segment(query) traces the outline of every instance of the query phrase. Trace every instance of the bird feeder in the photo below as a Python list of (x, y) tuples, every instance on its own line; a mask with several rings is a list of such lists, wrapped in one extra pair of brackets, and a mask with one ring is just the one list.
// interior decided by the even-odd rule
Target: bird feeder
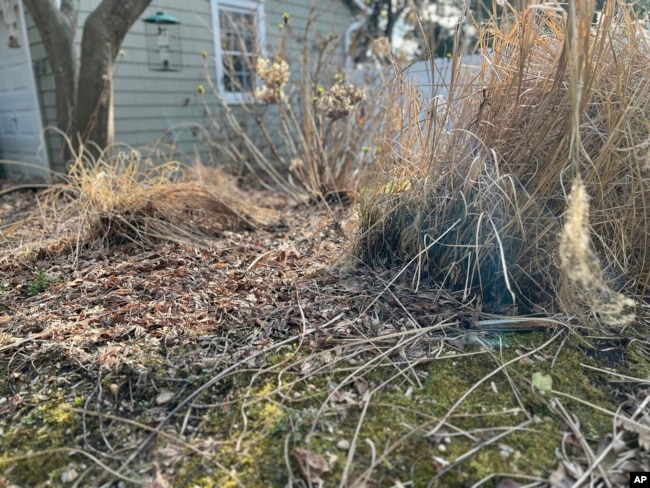
[(157, 71), (178, 71), (182, 68), (181, 51), (180, 22), (178, 19), (163, 12), (159, 12), (144, 19), (145, 25), (145, 34), (147, 47), (148, 65), (150, 70)]
[(17, 15), (18, 6), (16, 0), (0, 0), (0, 14), (2, 17), (8, 33), (8, 48), (19, 48), (21, 47), (18, 34)]

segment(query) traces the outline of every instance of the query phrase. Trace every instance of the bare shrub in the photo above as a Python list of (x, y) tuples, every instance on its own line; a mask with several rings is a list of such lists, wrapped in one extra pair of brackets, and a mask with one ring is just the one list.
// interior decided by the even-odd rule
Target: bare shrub
[[(234, 107), (228, 104), (213, 80), (209, 63), (206, 59), (205, 72), (210, 97), (204, 96), (204, 107), (210, 121), (209, 133), (213, 134), (209, 142), (226, 163), (241, 165), (251, 171), (262, 171), (276, 188), (301, 201), (326, 199), (330, 201), (349, 196), (355, 189), (359, 176), (371, 159), (367, 156), (368, 150), (384, 120), (385, 112), (382, 107), (390, 99), (390, 95), (380, 83), (370, 87), (357, 85), (348, 81), (341, 67), (334, 60), (340, 48), (340, 40), (333, 34), (316, 42), (316, 54), (313, 53), (312, 32), (318, 16), (313, 6), (301, 37), (307, 40), (302, 43), (300, 63), (289, 63), (285, 53), (290, 37), (291, 20), (285, 14), (285, 22), (281, 24), (280, 44), (275, 55), (265, 59), (259, 55), (248, 65), (260, 83), (255, 89), (248, 91), (241, 87), (241, 103)], [(251, 129), (261, 133), (261, 138), (254, 139)], [(212, 107), (213, 100), (217, 100), (217, 108)], [(225, 133), (231, 134), (226, 138), (218, 136)]]

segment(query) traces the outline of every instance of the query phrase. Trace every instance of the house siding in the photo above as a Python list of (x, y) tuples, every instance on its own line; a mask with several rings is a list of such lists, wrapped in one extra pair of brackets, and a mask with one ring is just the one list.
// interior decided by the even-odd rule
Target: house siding
[[(219, 155), (212, 154), (204, 141), (206, 133), (201, 129), (211, 124), (203, 105), (203, 98), (196, 90), (201, 83), (207, 87), (205, 65), (202, 53), (208, 52), (208, 76), (215, 78), (215, 44), (212, 31), (212, 9), (210, 0), (197, 0), (181, 3), (174, 0), (154, 0), (128, 32), (121, 46), (124, 56), (118, 56), (114, 66), (113, 90), (114, 96), (115, 142), (141, 150), (145, 158), (149, 153), (148, 148), (159, 147), (162, 142), (169, 152), (173, 146), (174, 153), (168, 156), (190, 163), (199, 152), (203, 159), (219, 161)], [(311, 9), (309, 2), (294, 0), (266, 0), (264, 4), (265, 40), (265, 54), (272, 56), (280, 53), (280, 25), (284, 12), (290, 13), (290, 20), (284, 35), (288, 40), (283, 57), (288, 60), (294, 77), (299, 75), (307, 21), (312, 16), (315, 20), (305, 39), (311, 45), (310, 54), (316, 56), (313, 44), (327, 38), (331, 32), (338, 40), (335, 63), (342, 65), (344, 60), (343, 37), (352, 20), (351, 11), (338, 0), (317, 1), (317, 9)], [(148, 65), (144, 18), (161, 11), (180, 20), (182, 67), (179, 71), (150, 71)], [(54, 89), (54, 79), (36, 28), (30, 19), (28, 23), (32, 54), (37, 66), (42, 66), (36, 72), (45, 127), (56, 125), (56, 101)], [(77, 44), (79, 50), (85, 20), (100, 0), (79, 0)], [(62, 170), (63, 166), (60, 136), (50, 130), (48, 138), (51, 160), (55, 169)], [(236, 106), (231, 106), (253, 140), (260, 140), (261, 134), (255, 132), (255, 121), (245, 121), (245, 112)], [(219, 113), (219, 102), (207, 92), (205, 97), (214, 113)], [(210, 137), (218, 139), (232, 137), (224, 131), (210, 130)]]
[[(343, 41), (347, 29), (353, 20), (350, 10), (338, 0), (334, 0), (314, 2), (294, 0), (268, 0), (265, 4), (265, 11), (267, 26), (267, 54), (271, 56), (280, 55), (288, 61), (293, 74), (299, 73), (302, 60), (304, 43), (307, 42), (309, 46), (309, 53), (312, 63), (318, 54), (317, 44), (331, 38), (331, 46), (334, 47), (335, 63), (342, 66), (345, 56)], [(279, 29), (284, 12), (289, 13), (290, 17), (285, 34)], [(285, 39), (285, 44), (281, 46), (281, 33)], [(311, 23), (310, 28), (306, 31), (307, 23)]]
[[(201, 51), (213, 51), (210, 0), (205, 0), (182, 3), (172, 0), (154, 0), (129, 30), (121, 46), (124, 56), (118, 56), (114, 66), (113, 91), (114, 96), (115, 140), (119, 146), (138, 148), (146, 158), (151, 148), (160, 146), (156, 144), (161, 141), (174, 146), (174, 152), (169, 157), (183, 160), (183, 153), (193, 157), (194, 146), (203, 146), (193, 131), (180, 129), (179, 124), (202, 123), (203, 108), (197, 92), (197, 86), (205, 80)], [(163, 12), (180, 20), (181, 56), (182, 68), (177, 71), (153, 71), (149, 69), (146, 43), (144, 19), (158, 12)], [(98, 0), (81, 0), (80, 5), (80, 29), (85, 19), (98, 4)], [(78, 39), (82, 39), (80, 30)]]
[(62, 169), (56, 162), (58, 161), (53, 155), (61, 153), (61, 138), (50, 129), (56, 126), (56, 98), (54, 77), (46, 54), (45, 47), (33, 19), (24, 4), (25, 10), (25, 23), (27, 31), (27, 35), (33, 64), (34, 76), (44, 129), (44, 135), (43, 139), (45, 143), (50, 162), (51, 169), (58, 171)]

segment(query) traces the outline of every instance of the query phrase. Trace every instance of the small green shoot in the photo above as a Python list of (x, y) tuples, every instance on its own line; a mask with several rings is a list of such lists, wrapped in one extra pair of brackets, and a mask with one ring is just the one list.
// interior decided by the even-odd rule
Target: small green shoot
[(33, 280), (27, 283), (27, 293), (31, 296), (38, 295), (48, 290), (55, 282), (55, 280), (53, 280), (42, 270), (37, 270), (34, 274)]

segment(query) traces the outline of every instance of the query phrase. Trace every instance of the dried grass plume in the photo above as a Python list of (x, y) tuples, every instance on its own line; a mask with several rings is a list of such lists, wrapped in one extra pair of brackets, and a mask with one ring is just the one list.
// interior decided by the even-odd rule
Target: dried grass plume
[(584, 183), (580, 177), (576, 177), (572, 185), (571, 193), (568, 200), (568, 204), (564, 226), (561, 233), (559, 247), (562, 271), (568, 280), (570, 289), (569, 296), (575, 298), (589, 307), (601, 318), (606, 325), (615, 326), (628, 326), (635, 318), (634, 310), (635, 302), (626, 296), (611, 289), (605, 279), (603, 270), (599, 259), (593, 249), (590, 236), (589, 225), (589, 202)]

